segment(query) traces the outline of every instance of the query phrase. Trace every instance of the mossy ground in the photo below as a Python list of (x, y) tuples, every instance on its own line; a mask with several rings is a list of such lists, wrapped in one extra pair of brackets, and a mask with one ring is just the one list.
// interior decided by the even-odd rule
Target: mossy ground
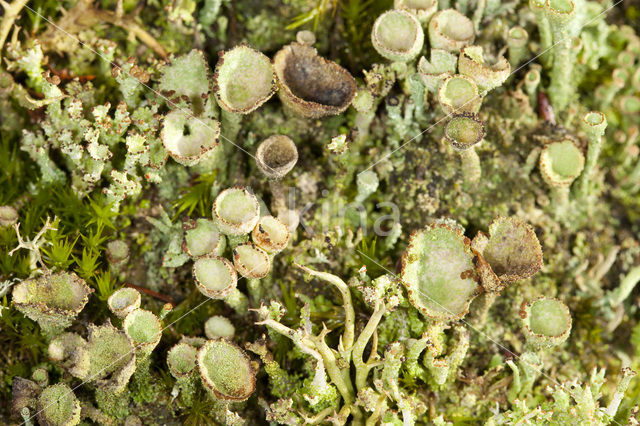
[[(548, 399), (546, 386), (576, 378), (585, 382), (594, 366), (607, 369), (606, 400), (610, 399), (622, 365), (626, 362), (640, 369), (640, 313), (637, 288), (620, 310), (601, 306), (604, 293), (619, 286), (621, 276), (640, 263), (640, 179), (637, 140), (633, 140), (633, 129), (640, 125), (639, 115), (622, 115), (614, 99), (606, 104), (593, 95), (599, 85), (609, 86), (617, 55), (628, 46), (620, 32), (609, 34), (596, 70), (581, 65), (576, 72), (580, 82), (567, 112), (559, 113), (557, 126), (545, 120), (520, 87), (526, 67), (485, 98), (479, 117), (486, 122), (486, 138), (478, 148), (483, 178), (475, 184), (464, 183), (459, 156), (443, 139), (444, 114), (431, 97), (424, 115), (402, 121), (393, 114), (397, 104), (403, 113), (416, 107), (398, 82), (377, 108), (367, 137), (362, 141), (353, 131), (358, 117), (353, 108), (338, 116), (312, 121), (286, 115), (276, 97), (243, 121), (236, 143), (251, 154), (264, 138), (277, 133), (286, 134), (297, 144), (300, 161), (282, 184), (296, 189), (296, 207), (308, 207), (291, 246), (274, 260), (273, 272), (260, 283), (265, 300), (278, 299), (288, 311), (280, 322), (295, 329), (300, 324), (300, 305), (309, 303), (312, 323), (332, 329), (326, 341), (335, 348), (345, 320), (338, 293), (315, 280), (307, 283), (290, 262), (321, 265), (323, 269), (348, 279), (364, 264), (372, 278), (389, 271), (395, 273), (411, 232), (439, 218), (453, 218), (465, 227), (468, 238), (485, 229), (495, 216), (516, 216), (533, 225), (544, 249), (544, 269), (534, 277), (509, 288), (498, 297), (484, 326), (471, 334), (470, 350), (454, 379), (438, 389), (408, 375), (401, 385), (429, 406), (421, 421), (425, 422), (441, 414), (457, 424), (475, 424), (489, 418), (498, 403), (502, 410), (510, 408), (507, 392), (513, 377), (504, 362), (525, 349), (518, 315), (522, 301), (541, 295), (559, 297), (573, 314), (573, 329), (567, 344), (544, 355), (545, 372), (528, 396), (530, 406)], [(175, 383), (166, 366), (166, 353), (183, 336), (204, 336), (204, 322), (213, 315), (223, 315), (234, 323), (238, 345), (258, 340), (267, 329), (254, 325), (254, 313), (239, 314), (220, 301), (206, 300), (193, 285), (190, 264), (172, 269), (161, 266), (172, 236), (166, 229), (150, 224), (147, 217), (160, 218), (164, 210), (177, 230), (183, 218), (210, 217), (216, 191), (237, 184), (251, 187), (269, 206), (271, 202), (269, 184), (248, 154), (227, 145), (225, 173), (198, 174), (169, 160), (161, 184), (146, 184), (139, 198), (125, 199), (116, 214), (102, 193), (105, 181), (81, 198), (68, 185), (43, 182), (40, 169), (21, 148), (23, 129), (38, 129), (46, 113), (44, 107), (28, 111), (0, 87), (0, 203), (18, 209), (21, 235), (33, 238), (47, 217), (57, 218), (55, 231), (48, 231), (42, 253), (46, 268), (74, 271), (97, 290), (69, 330), (85, 334), (86, 324), (103, 324), (110, 316), (105, 299), (126, 282), (144, 288), (142, 307), (157, 313), (169, 299), (175, 308), (164, 320), (163, 338), (148, 360), (149, 370), (135, 376), (124, 395), (107, 415), (122, 419), (133, 413), (145, 424), (213, 424), (212, 404), (199, 387), (192, 405), (170, 395)], [(168, 52), (178, 55), (200, 48), (213, 68), (218, 51), (245, 42), (271, 57), (283, 45), (294, 40), (297, 28), (315, 30), (319, 53), (344, 65), (362, 84), (363, 70), (383, 61), (370, 47), (369, 32), (376, 15), (393, 6), (391, 1), (223, 1), (219, 14), (208, 22), (205, 13), (215, 1), (184, 2), (163, 0), (148, 2), (136, 18)], [(556, 207), (532, 155), (548, 140), (570, 133), (586, 152), (586, 139), (578, 124), (585, 111), (602, 109), (610, 122), (590, 197), (570, 200), (568, 206)], [(1, 300), (0, 332), (0, 423), (11, 423), (11, 381), (17, 376), (28, 378), (37, 366), (48, 369), (51, 383), (63, 381), (79, 385), (47, 358), (47, 343), (37, 325), (12, 308), (10, 292)], [(288, 340), (271, 333), (269, 347), (276, 361), (299, 382), (271, 389), (264, 370), (259, 373), (256, 394), (235, 409), (251, 424), (264, 423), (264, 404), (301, 390), (313, 367)], [(48, 69), (69, 73), (93, 85), (97, 103), (118, 104), (122, 97), (109, 67), (85, 49), (65, 49), (66, 43), (47, 40)], [(117, 43), (117, 63), (132, 55), (157, 78), (155, 54), (120, 27), (104, 25), (82, 31)], [(397, 310), (382, 321), (378, 329), (379, 348), (401, 338), (418, 338), (425, 330), (424, 320), (414, 309)], [(7, 254), (18, 242), (13, 228), (0, 228), (0, 281), (26, 278), (31, 274), (28, 251)], [(496, 52), (505, 44), (500, 35), (520, 18), (536, 31), (527, 15), (525, 2), (514, 2), (511, 10), (497, 11), (482, 30), (479, 42)], [(358, 193), (354, 175), (372, 166), (380, 178), (379, 188), (365, 200), (366, 222), (346, 206)], [(397, 204), (402, 232), (397, 241), (372, 234), (375, 221), (389, 214), (384, 202)], [(110, 271), (105, 253), (106, 243), (119, 239), (130, 245), (130, 261), (121, 273)], [(34, 0), (27, 5), (55, 22), (62, 18), (58, 7), (71, 9), (76, 1)], [(624, 4), (611, 10), (606, 23), (638, 27), (638, 7)], [(29, 38), (52, 28), (34, 13), (24, 11), (18, 22)], [(352, 143), (347, 162), (329, 153), (326, 146), (337, 134), (347, 134)], [(617, 420), (623, 422), (640, 398), (640, 379), (631, 383)], [(79, 400), (101, 403), (91, 386), (80, 386), (75, 392)], [(357, 325), (361, 328), (371, 312), (356, 294)], [(72, 171), (59, 152), (52, 152), (51, 159), (68, 176)], [(195, 19), (167, 19), (167, 11), (182, 8)], [(118, 146), (112, 161), (116, 169), (124, 163), (126, 148)], [(96, 1), (96, 10), (114, 10), (116, 1)], [(136, 13), (136, 2), (124, 1), (124, 13)], [(13, 72), (16, 83), (30, 84), (26, 74)], [(27, 88), (34, 98), (43, 95), (35, 88)], [(247, 281), (240, 281), (238, 288), (247, 294)], [(611, 251), (618, 253), (613, 262), (606, 262)], [(638, 97), (640, 88), (624, 90)]]

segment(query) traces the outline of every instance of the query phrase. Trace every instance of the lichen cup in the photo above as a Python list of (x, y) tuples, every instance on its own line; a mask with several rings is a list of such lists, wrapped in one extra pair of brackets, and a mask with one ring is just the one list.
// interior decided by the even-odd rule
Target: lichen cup
[(186, 404), (190, 404), (195, 396), (198, 387), (196, 381), (197, 381), (196, 366), (197, 348), (185, 342), (180, 342), (172, 347), (167, 354), (167, 365), (172, 376), (176, 379), (176, 383), (181, 392), (181, 397)]
[(472, 44), (475, 38), (475, 31), (473, 22), (464, 15), (453, 9), (445, 9), (435, 13), (429, 22), (428, 29), (429, 39), (431, 48), (443, 49), (452, 52), (458, 53), (464, 47)]
[(269, 272), (271, 268), (271, 262), (267, 252), (252, 242), (248, 242), (237, 246), (233, 249), (233, 258), (234, 266), (239, 274), (246, 278), (255, 279), (264, 278)]
[(204, 327), (206, 335), (208, 339), (222, 338), (229, 339), (233, 338), (235, 332), (235, 328), (233, 324), (230, 320), (225, 317), (216, 315), (209, 318), (205, 323)]
[(75, 333), (66, 332), (59, 335), (50, 342), (48, 348), (48, 355), (50, 360), (66, 370), (74, 377), (83, 378), (87, 377), (90, 367), (91, 362), (89, 357), (89, 353), (87, 349), (87, 341), (79, 335)]
[(582, 152), (575, 142), (570, 139), (564, 139), (549, 143), (544, 147), (540, 155), (539, 162), (539, 167), (543, 180), (552, 188), (553, 196), (553, 201), (556, 206), (561, 206), (567, 203), (569, 192), (569, 188), (574, 181), (580, 174), (584, 167), (585, 159)]
[(45, 335), (50, 339), (59, 334), (66, 328), (70, 326), (72, 322), (88, 302), (89, 295), (94, 291), (83, 280), (74, 273), (61, 272), (52, 274), (47, 272), (43, 276), (24, 280), (13, 287), (12, 302), (17, 309), (29, 318), (37, 322)]
[(484, 94), (493, 89), (502, 85), (510, 75), (511, 67), (508, 61), (502, 56), (493, 64), (489, 64), (485, 61), (482, 46), (464, 46), (461, 50), (458, 62), (458, 70), (460, 74), (467, 75), (475, 81), (481, 93)]
[(522, 319), (523, 329), (528, 342), (537, 348), (550, 347), (556, 346), (564, 342), (568, 337), (570, 333), (572, 322), (571, 314), (567, 306), (562, 302), (556, 299), (543, 297), (524, 303), (520, 313)]
[(59, 383), (46, 387), (39, 396), (37, 402), (37, 415), (39, 424), (45, 426), (74, 426), (79, 424), (81, 420), (81, 408), (80, 403), (69, 386), (63, 383)]
[(255, 372), (248, 356), (240, 347), (224, 339), (214, 339), (209, 341), (198, 350), (197, 357), (197, 363), (203, 385), (217, 399), (225, 401), (245, 401), (255, 390), (256, 383)]
[(233, 264), (223, 257), (208, 255), (199, 258), (194, 262), (193, 269), (193, 276), (199, 291), (207, 297), (218, 300), (223, 300), (237, 312), (245, 314), (248, 307), (248, 299), (237, 287), (237, 273)]
[(167, 365), (172, 376), (178, 380), (189, 377), (196, 368), (196, 362), (197, 348), (194, 347), (186, 343), (178, 343), (170, 349), (167, 355)]
[(260, 217), (260, 207), (257, 198), (246, 189), (242, 187), (233, 187), (225, 190), (219, 193), (214, 202), (213, 209), (213, 215), (220, 230), (224, 234), (232, 236), (240, 236), (250, 233), (258, 222)]
[(4, 205), (0, 207), (0, 228), (5, 227), (11, 226), (18, 221), (18, 213), (16, 209), (11, 206)]
[(527, 43), (529, 39), (528, 32), (523, 27), (515, 26), (508, 31), (507, 40), (509, 55), (509, 62), (512, 68), (513, 67), (517, 66), (527, 54)]
[(215, 222), (211, 220), (202, 219), (192, 220), (184, 223), (183, 228), (185, 231), (185, 239), (182, 247), (185, 253), (194, 259), (206, 255), (212, 254), (217, 255), (221, 255), (226, 247), (226, 241), (225, 236), (219, 231)]
[(414, 59), (420, 52), (424, 43), (424, 33), (421, 25), (416, 16), (404, 10), (389, 10), (378, 17), (373, 25), (371, 37), (373, 46), (380, 55), (389, 60), (396, 62), (406, 62)]
[(252, 238), (254, 243), (261, 248), (265, 250), (268, 254), (278, 253), (286, 248), (290, 238), (291, 233), (285, 224), (278, 219), (272, 216), (262, 216), (252, 232)]
[(454, 114), (451, 118), (445, 125), (444, 134), (451, 147), (459, 153), (461, 157), (463, 177), (466, 182), (471, 183), (477, 182), (481, 175), (481, 169), (480, 160), (474, 148), (482, 141), (485, 133), (484, 123), (474, 114), (463, 113), (465, 114)]
[(118, 394), (124, 391), (130, 378), (136, 370), (136, 355), (134, 346), (131, 340), (124, 332), (117, 329), (108, 321), (102, 327), (89, 324), (87, 349), (90, 361), (90, 367), (86, 377), (82, 378), (91, 382), (101, 391), (113, 394)]
[(114, 240), (107, 243), (106, 250), (106, 254), (110, 269), (113, 273), (118, 274), (127, 264), (130, 257), (129, 248), (125, 241), (119, 240)]
[(511, 217), (496, 217), (489, 226), (489, 235), (479, 232), (471, 243), (472, 250), (478, 255), (477, 268), (481, 283), (485, 291), (493, 293), (499, 293), (509, 284), (532, 276), (538, 272), (543, 264), (543, 255), (540, 243), (532, 227), (519, 219)]
[(478, 112), (482, 103), (482, 98), (479, 94), (478, 88), (473, 79), (463, 75), (458, 74), (449, 76), (443, 79), (438, 90), (438, 101), (443, 110), (447, 114), (466, 113), (470, 113), (474, 114)]
[(214, 89), (218, 103), (225, 111), (236, 114), (247, 114), (253, 112), (263, 104), (275, 93), (276, 87), (274, 70), (269, 58), (260, 52), (245, 45), (239, 45), (220, 54), (220, 57), (214, 71)]
[(294, 114), (307, 118), (318, 118), (329, 115), (336, 115), (346, 110), (351, 103), (356, 93), (356, 84), (355, 80), (348, 71), (334, 62), (319, 56), (315, 48), (297, 43), (291, 43), (277, 52), (273, 60), (279, 89), (278, 94), (285, 107)]
[(202, 162), (214, 159), (216, 153), (219, 149), (220, 124), (216, 121), (205, 117), (195, 117), (182, 110), (174, 110), (164, 117), (161, 135), (162, 142), (169, 155), (177, 162), (186, 166), (194, 166)]
[(298, 151), (296, 145), (288, 136), (282, 135), (272, 135), (260, 143), (256, 152), (256, 163), (261, 172), (269, 179), (281, 179), (290, 172), (298, 161)]
[(241, 129), (242, 117), (254, 111), (270, 99), (276, 90), (275, 75), (270, 59), (260, 52), (243, 44), (221, 53), (214, 71), (214, 90), (218, 104), (221, 108), (221, 115), (224, 140), (234, 141)]
[(126, 334), (134, 345), (138, 358), (143, 358), (149, 356), (152, 351), (160, 341), (162, 334), (162, 329), (160, 321), (157, 316), (148, 310), (140, 309), (135, 309), (127, 315), (123, 322), (123, 329)]
[(227, 297), (236, 289), (237, 279), (237, 274), (233, 266), (227, 259), (218, 256), (210, 255), (201, 257), (194, 262), (193, 269), (193, 274), (198, 290), (204, 295), (213, 299), (223, 299)]
[(471, 250), (468, 239), (464, 237), (460, 229), (456, 229), (444, 224), (434, 224), (412, 234), (407, 248), (402, 258), (402, 268), (400, 277), (407, 290), (409, 300), (411, 304), (429, 318), (443, 322), (458, 320), (465, 316), (472, 300), (479, 292), (479, 287), (475, 281), (474, 266), (474, 255)]
[(394, 0), (394, 7), (395, 9), (407, 11), (417, 17), (421, 24), (426, 24), (437, 10), (438, 6), (437, 0)]
[(119, 318), (123, 319), (132, 311), (140, 307), (141, 301), (141, 294), (135, 289), (128, 287), (124, 287), (118, 290), (117, 290), (108, 298), (107, 303), (110, 310)]
[(426, 89), (431, 93), (437, 93), (441, 83), (445, 78), (455, 74), (458, 59), (456, 55), (446, 50), (431, 48), (429, 59), (424, 56), (418, 61), (417, 70)]

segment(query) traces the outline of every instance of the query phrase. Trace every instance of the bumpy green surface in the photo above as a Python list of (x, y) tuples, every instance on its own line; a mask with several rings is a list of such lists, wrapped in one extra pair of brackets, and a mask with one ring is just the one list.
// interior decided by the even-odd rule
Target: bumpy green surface
[(554, 300), (549, 300), (545, 299), (533, 303), (530, 309), (530, 326), (532, 333), (539, 334), (546, 336), (558, 336), (565, 332), (568, 326), (568, 319), (566, 314), (566, 310), (561, 303)]

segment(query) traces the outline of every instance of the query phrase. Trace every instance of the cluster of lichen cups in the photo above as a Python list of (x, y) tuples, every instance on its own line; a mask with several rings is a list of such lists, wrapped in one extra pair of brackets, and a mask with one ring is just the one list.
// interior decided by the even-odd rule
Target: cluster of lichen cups
[[(473, 315), (469, 321), (476, 327), (481, 327), (494, 300), (508, 285), (533, 276), (542, 266), (542, 252), (540, 244), (531, 226), (515, 218), (499, 217), (490, 224), (488, 235), (480, 231), (470, 242), (462, 233), (462, 229), (453, 224), (436, 224), (414, 233), (403, 259), (401, 278), (407, 289), (409, 301), (431, 320), (432, 324), (421, 340), (414, 343), (420, 350), (427, 349), (423, 364), (430, 373), (436, 384), (443, 384), (464, 356), (468, 346), (468, 337), (459, 332), (457, 342), (453, 343), (447, 354), (443, 354), (442, 335), (445, 326), (465, 317), (471, 308)], [(543, 366), (538, 355), (539, 350), (561, 344), (568, 338), (571, 326), (571, 316), (567, 307), (561, 301), (550, 298), (540, 298), (524, 303), (520, 313), (528, 348), (519, 356), (519, 368), (513, 360), (507, 363), (514, 372), (514, 382), (509, 393), (510, 398), (514, 399), (528, 391), (540, 373)], [(471, 303), (477, 297), (477, 303)]]
[(87, 303), (89, 296), (93, 291), (83, 280), (74, 273), (60, 272), (53, 273), (47, 270), (44, 274), (38, 277), (23, 280), (13, 288), (12, 302), (15, 307), (27, 317), (37, 322), (46, 337), (50, 339), (59, 334), (70, 325)]
[[(407, 81), (414, 85), (422, 83), (422, 92), (417, 98), (426, 100), (429, 94), (437, 99), (439, 105), (446, 118), (460, 114), (477, 114), (481, 106), (483, 97), (491, 90), (501, 85), (509, 76), (511, 69), (509, 62), (502, 56), (493, 64), (489, 64), (485, 61), (482, 47), (473, 44), (475, 37), (475, 31), (473, 22), (455, 9), (448, 9), (437, 11), (437, 4), (433, 2), (408, 2), (398, 1), (394, 10), (387, 11), (376, 20), (372, 32), (372, 42), (374, 47), (381, 56), (392, 61), (392, 68), (404, 71)], [(447, 138), (455, 150), (461, 151), (463, 162), (462, 167), (465, 181), (472, 183), (478, 181), (481, 172), (479, 159), (472, 148), (468, 147), (460, 150), (461, 142)], [(414, 66), (411, 62), (422, 52), (424, 40), (423, 24), (427, 26), (430, 49), (428, 56), (422, 56)], [(479, 143), (484, 135), (484, 124), (480, 123), (481, 130), (474, 134), (475, 143)], [(476, 115), (472, 121), (476, 123), (481, 121)], [(454, 126), (460, 128), (460, 122)]]
[[(192, 223), (187, 224), (185, 237), (184, 250), (194, 259), (193, 274), (198, 290), (207, 297), (224, 301), (240, 313), (244, 313), (249, 305), (248, 297), (237, 289), (238, 274), (249, 280), (248, 287), (253, 296), (259, 298), (259, 285), (258, 280), (268, 275), (270, 271), (273, 257), (287, 246), (290, 236), (289, 228), (278, 219), (270, 215), (260, 216), (261, 208), (257, 197), (243, 187), (234, 187), (225, 190), (218, 194), (213, 207), (214, 220), (200, 219)], [(232, 260), (223, 257), (227, 244), (232, 254)]]
[[(233, 187), (220, 192), (214, 202), (212, 214), (215, 220), (200, 219), (186, 223), (183, 250), (194, 260), (193, 275), (198, 290), (208, 298), (222, 300), (238, 312), (244, 315), (249, 307), (249, 298), (237, 288), (238, 275), (248, 279), (248, 287), (251, 297), (260, 300), (259, 280), (269, 274), (274, 256), (287, 247), (290, 236), (289, 228), (278, 219), (269, 215), (261, 215), (261, 207), (257, 197), (243, 187)], [(229, 320), (221, 316), (212, 316), (205, 324), (205, 334), (210, 339), (186, 338), (170, 350), (167, 359), (170, 371), (177, 381), (176, 385), (185, 404), (189, 404), (193, 399), (198, 378), (216, 401), (242, 401), (252, 393), (255, 387), (255, 370), (245, 352), (230, 341), (236, 329)], [(226, 251), (231, 251), (232, 261), (224, 257)]]
[[(457, 342), (452, 344), (448, 353), (444, 355), (443, 331), (446, 326), (462, 319), (469, 312), (470, 306), (474, 307), (472, 321), (476, 327), (482, 326), (488, 310), (495, 299), (508, 284), (533, 276), (542, 267), (542, 250), (533, 230), (530, 226), (515, 218), (498, 217), (489, 225), (489, 235), (479, 232), (472, 241), (462, 235), (463, 229), (457, 224), (437, 223), (414, 233), (403, 257), (402, 271), (400, 277), (407, 290), (409, 301), (431, 321), (429, 329), (420, 340), (415, 341), (416, 358), (426, 347), (427, 351), (423, 363), (435, 384), (442, 385), (460, 363), (468, 347), (468, 337), (459, 328)], [(479, 296), (478, 301), (472, 306), (472, 300)], [(411, 367), (417, 369), (417, 363), (413, 362)]]
[[(315, 48), (304, 43), (294, 42), (277, 52), (272, 62), (262, 53), (245, 45), (239, 45), (221, 54), (213, 73), (212, 86), (217, 104), (221, 110), (220, 118), (208, 99), (209, 85), (194, 84), (195, 88), (179, 93), (170, 85), (166, 84), (171, 102), (176, 109), (168, 114), (163, 121), (162, 139), (165, 149), (174, 160), (186, 166), (200, 165), (201, 169), (209, 169), (218, 163), (223, 147), (219, 142), (220, 137), (232, 144), (239, 131), (242, 117), (258, 109), (277, 92), (287, 112), (306, 118), (314, 118), (341, 113), (349, 106), (355, 95), (355, 80), (346, 70), (335, 63), (319, 56)], [(189, 54), (175, 59), (163, 70), (167, 80), (183, 74), (188, 82), (191, 76), (197, 82), (208, 81), (209, 70), (201, 52), (193, 51)], [(222, 119), (222, 127), (217, 119)], [(191, 109), (185, 108), (189, 104)]]
[[(64, 332), (59, 328), (54, 330), (58, 332), (51, 336), (48, 348), (49, 359), (70, 375), (94, 387), (99, 409), (88, 403), (82, 403), (82, 408), (72, 389), (64, 382), (48, 386), (48, 375), (46, 370), (35, 370), (31, 380), (19, 378), (14, 379), (14, 393), (13, 408), (28, 422), (33, 411), (41, 424), (56, 425), (75, 425), (88, 416), (94, 421), (112, 421), (118, 410), (116, 401), (127, 404), (128, 399), (123, 393), (133, 375), (147, 375), (149, 356), (160, 340), (162, 333), (161, 319), (169, 312), (171, 306), (165, 306), (158, 316), (149, 311), (140, 308), (141, 295), (133, 288), (123, 287), (112, 294), (108, 300), (108, 305), (113, 314), (121, 320), (122, 325), (120, 329), (113, 326), (109, 320), (101, 326), (88, 324), (86, 339), (76, 332)], [(74, 300), (73, 294), (61, 290), (59, 296)], [(45, 324), (43, 330), (53, 330)], [(63, 274), (58, 281), (66, 279)]]
[[(460, 323), (470, 310), (475, 327), (482, 327), (482, 321), (495, 298), (510, 284), (533, 276), (542, 266), (542, 249), (532, 227), (516, 218), (497, 217), (489, 226), (488, 235), (480, 231), (472, 241), (464, 236), (462, 227), (452, 221), (441, 221), (413, 233), (402, 259), (402, 269), (399, 276), (385, 275), (371, 281), (355, 277), (349, 283), (360, 291), (365, 302), (372, 310), (369, 320), (358, 335), (354, 328), (355, 316), (349, 286), (337, 276), (298, 265), (306, 273), (333, 285), (341, 293), (345, 315), (345, 326), (338, 349), (328, 348), (325, 338), (328, 331), (325, 327), (315, 335), (310, 325), (293, 330), (279, 322), (283, 314), (282, 306), (275, 302), (263, 306), (257, 311), (261, 319), (258, 323), (290, 339), (303, 352), (315, 360), (314, 374), (304, 396), (312, 407), (336, 397), (333, 392), (337, 391), (342, 404), (336, 411), (338, 418), (344, 421), (350, 416), (357, 422), (374, 422), (380, 420), (391, 401), (395, 401), (402, 419), (410, 423), (420, 408), (413, 399), (395, 386), (399, 377), (393, 366), (403, 365), (406, 373), (436, 387), (442, 386), (453, 377), (466, 355), (470, 340), (469, 331)], [(378, 354), (375, 343), (368, 358), (363, 358), (363, 352), (380, 321), (399, 306), (406, 306), (406, 301), (426, 317), (427, 329), (421, 339), (409, 339), (404, 343), (389, 343), (383, 357)], [(568, 311), (556, 309), (561, 302), (536, 300), (527, 305), (527, 339), (544, 347), (561, 343), (568, 335), (567, 325)], [(281, 374), (277, 365), (261, 345), (253, 345), (249, 348), (257, 353), (268, 367), (267, 373), (275, 382)], [(367, 377), (373, 372), (374, 377), (381, 377), (385, 380), (371, 388)], [(302, 311), (302, 322), (309, 325), (308, 306)], [(454, 335), (446, 339), (444, 330), (453, 326)], [(316, 418), (321, 419), (329, 413), (324, 410)], [(400, 285), (406, 288), (406, 299)], [(567, 316), (559, 318), (565, 311)]]
[[(326, 327), (317, 336), (311, 333), (309, 306), (301, 310), (308, 327), (293, 331), (278, 322), (283, 313), (276, 304), (258, 309), (259, 323), (293, 340), (297, 347), (316, 361), (312, 385), (304, 397), (311, 406), (318, 405), (332, 392), (326, 373), (345, 403), (334, 418), (362, 420), (364, 411), (373, 412), (367, 422), (377, 422), (390, 401), (395, 401), (407, 423), (411, 422), (412, 399), (393, 386), (405, 358), (407, 370), (438, 387), (450, 380), (469, 348), (469, 331), (459, 324), (469, 314), (471, 324), (481, 327), (495, 298), (510, 284), (532, 277), (542, 266), (542, 250), (532, 228), (518, 219), (498, 217), (490, 224), (488, 234), (480, 232), (470, 241), (454, 222), (439, 222), (414, 233), (403, 257), (399, 281), (388, 275), (357, 286), (373, 313), (357, 337), (350, 289), (340, 278), (297, 265), (309, 275), (323, 279), (338, 289), (343, 299), (345, 330), (336, 351), (325, 343)], [(222, 53), (211, 78), (203, 55), (197, 50), (166, 65), (164, 74), (185, 74), (187, 80), (211, 82), (169, 94), (176, 108), (163, 119), (162, 141), (169, 155), (180, 164), (209, 170), (220, 158), (220, 137), (235, 140), (243, 116), (257, 110), (277, 92), (286, 113), (310, 119), (341, 113), (352, 103), (358, 112), (372, 112), (378, 100), (367, 88), (356, 92), (355, 80), (344, 68), (319, 56), (308, 37), (298, 36), (298, 41), (282, 48), (272, 59), (244, 44)], [(444, 127), (444, 139), (461, 156), (464, 181), (477, 182), (481, 175), (480, 159), (475, 151), (485, 136), (485, 126), (478, 114), (485, 95), (502, 84), (527, 52), (528, 33), (519, 26), (508, 31), (509, 62), (503, 56), (490, 65), (484, 60), (482, 47), (475, 45), (474, 23), (456, 9), (437, 10), (436, 0), (395, 0), (394, 8), (376, 19), (371, 36), (374, 47), (406, 81), (421, 82), (424, 100), (430, 93), (448, 119)], [(211, 218), (185, 221), (183, 250), (194, 262), (192, 272), (198, 291), (209, 298), (222, 300), (239, 313), (246, 313), (250, 300), (237, 288), (238, 274), (249, 280), (247, 287), (254, 302), (260, 300), (260, 280), (270, 273), (274, 256), (288, 245), (291, 230), (297, 226), (297, 216), (284, 205), (281, 180), (297, 162), (298, 154), (294, 142), (285, 135), (273, 135), (261, 143), (256, 152), (257, 167), (269, 180), (275, 216), (264, 215), (265, 208), (247, 188), (232, 187), (217, 194)], [(87, 340), (76, 333), (63, 333), (86, 304), (91, 290), (74, 273), (46, 273), (42, 277), (27, 279), (14, 287), (13, 305), (38, 323), (50, 341), (49, 357), (71, 375), (95, 386), (98, 393), (118, 395), (161, 339), (163, 315), (141, 309), (141, 293), (125, 286), (108, 299), (109, 310), (122, 321), (122, 327), (89, 325)], [(200, 382), (217, 402), (245, 401), (256, 389), (256, 368), (244, 351), (231, 341), (236, 328), (226, 317), (212, 316), (204, 325), (206, 339), (185, 337), (167, 353), (167, 363), (183, 402), (190, 406)], [(607, 122), (602, 112), (588, 112), (582, 120), (589, 145), (586, 159), (575, 139), (568, 137), (546, 143), (539, 157), (540, 175), (552, 189), (554, 206), (566, 206), (571, 184), (580, 176), (579, 194), (588, 196)], [(520, 312), (527, 344), (519, 362), (507, 361), (515, 376), (508, 396), (512, 399), (527, 394), (542, 367), (539, 352), (564, 343), (571, 331), (571, 315), (566, 305), (554, 298), (540, 298), (524, 302)], [(576, 12), (572, 0), (531, 0), (531, 7), (538, 18), (543, 49), (558, 40), (562, 44), (553, 55), (552, 102), (563, 109), (569, 96), (568, 24)], [(409, 303), (424, 315), (430, 325), (422, 338), (388, 344), (382, 364), (375, 343), (368, 345), (380, 320), (399, 305), (404, 297), (398, 283), (404, 285)], [(19, 380), (15, 381), (37, 393), (37, 403), (22, 407), (36, 409), (41, 423), (75, 425), (81, 421), (80, 402), (64, 382), (51, 386), (34, 373), (33, 380), (42, 390)], [(128, 247), (116, 240), (106, 247), (111, 269), (116, 273), (128, 260)], [(358, 175), (358, 201), (377, 189), (378, 176), (371, 171)], [(539, 69), (531, 69), (523, 82), (532, 104), (541, 78)], [(384, 387), (374, 389), (367, 385), (369, 372), (379, 367)], [(624, 113), (640, 110), (639, 98), (631, 96), (620, 102)], [(17, 214), (9, 207), (0, 207), (0, 225), (17, 221)], [(271, 367), (266, 347), (247, 345)], [(426, 30), (430, 46), (429, 54), (412, 63), (422, 52)], [(631, 77), (618, 69), (613, 78), (618, 86)], [(207, 97), (212, 89), (221, 114)], [(454, 335), (445, 340), (446, 328), (453, 327)], [(640, 82), (639, 71), (632, 77)]]

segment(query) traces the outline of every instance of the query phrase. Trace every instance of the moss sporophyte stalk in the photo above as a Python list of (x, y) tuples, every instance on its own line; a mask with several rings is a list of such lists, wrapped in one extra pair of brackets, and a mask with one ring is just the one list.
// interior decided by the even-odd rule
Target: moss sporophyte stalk
[(640, 9), (632, 2), (584, 0), (535, 0), (504, 2), (493, 0), (157, 0), (146, 2), (127, 0), (0, 0), (0, 415), (0, 425), (188, 425), (637, 425), (640, 415), (640, 263)]

